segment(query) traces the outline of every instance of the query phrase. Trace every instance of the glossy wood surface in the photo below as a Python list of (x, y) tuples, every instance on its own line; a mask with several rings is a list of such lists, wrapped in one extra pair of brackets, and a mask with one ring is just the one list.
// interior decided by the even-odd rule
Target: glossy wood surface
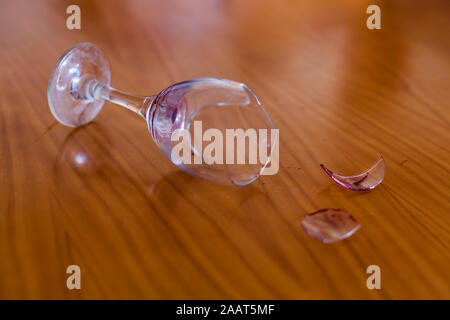
[[(450, 298), (449, 110), (450, 106), (450, 1), (296, 1), (292, 0), (198, 1), (100, 1), (0, 0), (0, 298), (64, 299), (115, 298), (222, 298), (345, 299)], [(113, 87), (138, 94), (151, 94), (179, 81), (201, 77), (222, 77), (246, 83), (257, 94), (280, 131), (280, 172), (275, 176), (263, 176), (247, 188), (220, 187), (196, 180), (173, 166), (152, 141), (145, 123), (137, 115), (108, 103), (93, 123), (75, 130), (58, 124), (49, 111), (46, 94), (48, 79), (57, 60), (66, 49), (85, 40), (99, 45), (111, 61)], [(308, 236), (299, 225), (305, 214), (328, 207), (345, 209), (361, 223), (361, 229), (348, 239), (328, 246)], [(384, 182), (370, 193), (349, 192), (335, 183), (320, 169), (320, 162), (342, 174), (357, 174), (372, 165), (382, 153), (388, 166)], [(81, 30), (66, 29), (66, 7), (78, 3), (82, 13)], [(66, 289), (66, 267), (73, 264), (81, 267), (82, 290)], [(381, 5), (381, 30), (366, 29), (366, 8), (371, 4)], [(369, 290), (366, 285), (368, 265), (381, 267), (381, 290)]]

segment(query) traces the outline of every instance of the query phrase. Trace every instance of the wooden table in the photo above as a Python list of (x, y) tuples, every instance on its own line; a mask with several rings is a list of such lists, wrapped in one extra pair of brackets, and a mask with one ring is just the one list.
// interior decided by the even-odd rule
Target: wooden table
[[(260, 0), (242, 1), (46, 1), (4, 0), (0, 4), (0, 162), (1, 172), (0, 215), (0, 298), (109, 298), (220, 298), (345, 299), (450, 298), (449, 135), (450, 101), (450, 3), (446, 1), (309, 1)], [(48, 109), (46, 92), (49, 76), (59, 56), (69, 47), (87, 40), (100, 46), (111, 61), (113, 87), (139, 94), (151, 94), (182, 80), (201, 77), (219, 77), (244, 82), (257, 93), (280, 132), (280, 173), (262, 177), (246, 189), (215, 186), (190, 177), (173, 166), (152, 141), (144, 122), (132, 113), (107, 103), (94, 123), (74, 130), (57, 123)], [(327, 207), (347, 209), (363, 227), (348, 239), (328, 246), (308, 236), (300, 227), (301, 219), (308, 213)], [(319, 166), (320, 162), (344, 174), (358, 173), (369, 167), (382, 154), (387, 162), (385, 181), (370, 193), (351, 192), (332, 182)], [(81, 30), (66, 29), (66, 7), (77, 3), (81, 9)], [(366, 8), (373, 3), (381, 6), (381, 30), (368, 30)], [(368, 265), (380, 266), (382, 290), (369, 290), (366, 285)], [(67, 266), (80, 266), (82, 290), (67, 290)]]

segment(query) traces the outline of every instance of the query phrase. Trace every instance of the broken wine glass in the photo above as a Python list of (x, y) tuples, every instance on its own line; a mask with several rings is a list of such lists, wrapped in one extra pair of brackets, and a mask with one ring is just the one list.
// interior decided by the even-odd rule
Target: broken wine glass
[[(94, 119), (103, 106), (106, 100), (133, 111), (143, 117), (146, 121), (153, 140), (168, 158), (184, 171), (196, 177), (216, 184), (240, 186), (245, 186), (257, 179), (269, 162), (278, 137), (271, 136), (271, 132), (275, 127), (270, 118), (254, 93), (244, 84), (228, 80), (213, 78), (203, 78), (186, 81), (172, 85), (155, 95), (145, 96), (137, 96), (120, 91), (110, 87), (111, 80), (109, 63), (101, 50), (91, 43), (81, 43), (68, 50), (59, 60), (50, 79), (48, 89), (48, 101), (52, 114), (63, 125), (75, 127), (85, 125)], [(244, 163), (237, 161), (221, 161), (217, 156), (228, 152), (237, 157), (239, 153), (249, 160), (253, 151), (249, 141), (249, 148), (244, 144), (234, 143), (234, 136), (230, 147), (229, 141), (222, 143), (216, 139), (226, 137), (228, 130), (249, 130), (260, 131), (257, 148), (260, 162), (250, 161)], [(205, 143), (191, 144), (189, 139), (189, 157), (192, 161), (174, 161), (172, 151), (179, 141), (171, 138), (175, 131), (184, 130), (192, 136), (199, 133), (194, 130), (200, 128), (201, 140), (214, 141), (214, 153)], [(206, 153), (216, 161), (204, 159)], [(212, 134), (207, 135), (208, 129), (216, 130)]]

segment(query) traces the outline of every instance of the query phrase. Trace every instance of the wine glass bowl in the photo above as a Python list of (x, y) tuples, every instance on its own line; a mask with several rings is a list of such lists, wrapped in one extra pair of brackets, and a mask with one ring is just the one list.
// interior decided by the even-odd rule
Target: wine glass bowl
[[(230, 184), (238, 186), (246, 185), (257, 178), (266, 165), (267, 161), (250, 163), (251, 148), (255, 148), (254, 153), (258, 154), (262, 144), (246, 142), (246, 146), (238, 148), (237, 141), (231, 141), (226, 132), (235, 132), (240, 129), (244, 131), (253, 130), (256, 138), (260, 130), (271, 130), (274, 126), (255, 94), (244, 84), (224, 79), (208, 78), (203, 78), (178, 83), (162, 91), (155, 99), (150, 114), (147, 119), (150, 131), (156, 143), (168, 158), (173, 160), (173, 151), (176, 144), (180, 143), (178, 139), (172, 139), (174, 130), (185, 130), (189, 132), (190, 142), (191, 160), (176, 164), (182, 169), (199, 178), (221, 184)], [(206, 149), (218, 138), (223, 139), (218, 146), (220, 155), (213, 154), (215, 162), (207, 158)], [(267, 155), (271, 155), (272, 147), (271, 143), (267, 144), (267, 137), (266, 140)], [(238, 153), (245, 159), (246, 163), (237, 163)], [(233, 161), (227, 161), (229, 151), (233, 152)], [(215, 132), (215, 138), (209, 137), (208, 132)], [(207, 141), (203, 141), (204, 135), (208, 136)]]

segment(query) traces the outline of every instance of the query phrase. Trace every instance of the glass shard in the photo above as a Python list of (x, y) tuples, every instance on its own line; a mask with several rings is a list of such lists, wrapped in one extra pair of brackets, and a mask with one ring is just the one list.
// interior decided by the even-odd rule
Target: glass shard
[(348, 189), (356, 191), (366, 191), (370, 190), (374, 188), (382, 182), (384, 178), (386, 165), (382, 155), (377, 162), (370, 168), (362, 173), (355, 175), (349, 176), (345, 176), (334, 173), (322, 164), (320, 165), (325, 172), (335, 181), (342, 186)]
[(310, 236), (324, 243), (333, 243), (348, 238), (358, 230), (361, 226), (354, 217), (344, 210), (340, 209), (324, 209), (311, 213), (304, 217), (301, 223), (303, 230)]

